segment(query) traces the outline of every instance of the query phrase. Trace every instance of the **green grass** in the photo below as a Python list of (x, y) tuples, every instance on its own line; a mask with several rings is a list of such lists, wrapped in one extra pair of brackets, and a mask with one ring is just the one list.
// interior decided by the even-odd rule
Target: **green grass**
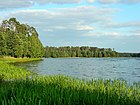
[(32, 75), (34, 74), (29, 71), (22, 68), (19, 68), (12, 65), (6, 63), (2, 61), (0, 61), (0, 74), (1, 78), (2, 78), (6, 80), (21, 79), (25, 79), (31, 76)]
[[(98, 80), (86, 81), (75, 79), (68, 77), (59, 75), (55, 76), (34, 76), (31, 80), (30, 77), (31, 73), (30, 72), (5, 63), (1, 61), (0, 64), (0, 74), (4, 76), (0, 78), (0, 105), (140, 105), (140, 84), (128, 85), (125, 81), (113, 80), (115, 81), (107, 80)], [(13, 79), (15, 80), (8, 80), (10, 79), (14, 78)], [(9, 74), (13, 74), (12, 76)]]
[(139, 86), (135, 85), (136, 86), (127, 86), (127, 85), (124, 81), (120, 81), (116, 80), (115, 81), (103, 80), (96, 80), (85, 82), (86, 81), (76, 80), (68, 77), (62, 76), (50, 76), (46, 77), (35, 77), (34, 79), (30, 80), (31, 79), (23, 80), (19, 80), (8, 82), (2, 82), (0, 88), (0, 94), (1, 92), (0, 99), (0, 104), (3, 105), (22, 105), (20, 104), (29, 105), (140, 105), (140, 93)]
[(21, 58), (7, 57), (2, 57), (1, 59), (0, 57), (0, 61), (2, 61), (8, 63), (22, 62), (27, 62), (34, 61), (43, 60), (40, 58)]

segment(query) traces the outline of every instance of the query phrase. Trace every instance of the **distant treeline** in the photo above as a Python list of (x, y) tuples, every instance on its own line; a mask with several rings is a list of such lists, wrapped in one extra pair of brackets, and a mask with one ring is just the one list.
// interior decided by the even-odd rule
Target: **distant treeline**
[(104, 48), (90, 47), (86, 46), (78, 47), (72, 47), (68, 46), (64, 47), (48, 47), (48, 45), (45, 49), (45, 57), (48, 57), (46, 58), (50, 57), (54, 58), (61, 57), (119, 57), (119, 53), (115, 51), (110, 48), (106, 49)]
[(30, 26), (26, 24), (21, 24), (15, 19), (17, 18), (11, 18), (8, 20), (4, 20), (1, 25), (0, 28), (0, 56), (4, 56), (19, 57), (30, 57), (34, 58), (43, 57), (44, 55), (44, 48), (41, 42), (38, 37), (38, 34), (35, 28)]
[(119, 53), (119, 57), (140, 57), (140, 53)]
[(46, 46), (45, 49), (45, 57), (47, 58), (52, 57), (50, 58), (66, 57), (140, 57), (140, 53), (120, 53), (113, 50), (115, 49), (108, 48), (104, 48), (90, 47), (86, 46), (78, 47), (67, 46), (63, 47), (52, 47)]

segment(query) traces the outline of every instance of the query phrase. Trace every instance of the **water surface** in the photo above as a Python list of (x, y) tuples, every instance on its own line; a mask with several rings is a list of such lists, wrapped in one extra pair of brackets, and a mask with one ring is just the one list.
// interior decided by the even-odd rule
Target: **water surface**
[(70, 76), (76, 78), (84, 79), (88, 80), (95, 79), (116, 79), (125, 80), (130, 83), (137, 82), (139, 82), (140, 80), (140, 58), (46, 58), (42, 61), (33, 62), (23, 63), (18, 63), (15, 65), (28, 69), (37, 73), (40, 75), (55, 75), (60, 74)]

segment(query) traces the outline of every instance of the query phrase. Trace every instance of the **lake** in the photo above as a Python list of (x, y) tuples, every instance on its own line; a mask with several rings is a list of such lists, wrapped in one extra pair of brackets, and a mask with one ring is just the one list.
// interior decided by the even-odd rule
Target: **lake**
[(95, 79), (114, 79), (125, 80), (129, 83), (140, 82), (140, 58), (46, 58), (41, 61), (28, 62), (24, 63), (17, 63), (14, 65), (18, 66), (23, 67), (30, 70), (35, 72), (39, 74), (40, 75), (56, 75), (60, 74), (73, 77), (76, 78), (88, 80)]

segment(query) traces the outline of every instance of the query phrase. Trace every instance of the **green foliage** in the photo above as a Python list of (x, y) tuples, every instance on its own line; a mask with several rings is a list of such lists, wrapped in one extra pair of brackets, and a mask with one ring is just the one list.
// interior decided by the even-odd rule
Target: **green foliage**
[(114, 51), (114, 48), (113, 50), (109, 48), (104, 49), (106, 48), (89, 47), (88, 46), (76, 47), (72, 47), (68, 46), (62, 47), (52, 47), (46, 46), (45, 49), (45, 56), (46, 58), (53, 57), (51, 58), (66, 57), (140, 57), (140, 53), (121, 53)]
[(0, 56), (2, 56), (6, 55), (7, 50), (6, 47), (5, 37), (0, 31)]
[(134, 53), (130, 55), (133, 57), (140, 57), (140, 53)]
[(64, 47), (48, 47), (48, 45), (45, 49), (45, 57), (51, 57), (55, 58), (60, 57), (118, 57), (118, 52), (114, 51), (113, 51), (109, 48), (110, 49), (105, 49), (94, 47), (88, 47), (84, 46), (80, 47), (68, 47), (70, 46)]
[(113, 80), (96, 80), (86, 81), (70, 78), (72, 77), (66, 77), (61, 75), (53, 76), (41, 76), (33, 75), (31, 79), (31, 77), (32, 73), (24, 69), (15, 67), (15, 66), (8, 64), (4, 62), (0, 61), (0, 105), (139, 105), (140, 103), (140, 84), (136, 83), (138, 84), (128, 85), (125, 81)]
[(15, 19), (17, 18), (10, 18), (9, 20), (5, 20), (3, 21), (1, 26), (0, 27), (0, 56), (4, 56), (19, 57), (30, 57), (35, 58), (42, 57), (44, 54), (43, 46), (41, 42), (38, 37), (38, 34), (35, 28), (25, 24), (21, 24)]
[(140, 53), (119, 53), (118, 55), (121, 57), (140, 57)]
[(29, 79), (23, 80), (19, 80), (8, 82), (3, 83), (0, 87), (0, 94), (1, 92), (0, 99), (0, 104), (3, 105), (22, 105), (20, 104), (29, 105), (133, 105), (139, 105), (140, 103), (140, 89), (139, 85), (128, 86), (125, 81), (113, 80), (115, 81), (107, 80), (100, 80), (86, 81), (78, 80), (63, 76), (48, 76), (46, 77), (36, 77), (31, 80)]
[(0, 60), (0, 62), (11, 63), (25, 62), (38, 61), (43, 60), (40, 58), (20, 58), (6, 57), (1, 57)]
[(14, 66), (7, 64), (1, 61), (0, 62), (0, 77), (4, 77), (2, 78), (10, 80), (13, 79), (27, 79), (25, 78), (31, 76), (31, 72), (23, 69), (22, 68), (18, 68)]

